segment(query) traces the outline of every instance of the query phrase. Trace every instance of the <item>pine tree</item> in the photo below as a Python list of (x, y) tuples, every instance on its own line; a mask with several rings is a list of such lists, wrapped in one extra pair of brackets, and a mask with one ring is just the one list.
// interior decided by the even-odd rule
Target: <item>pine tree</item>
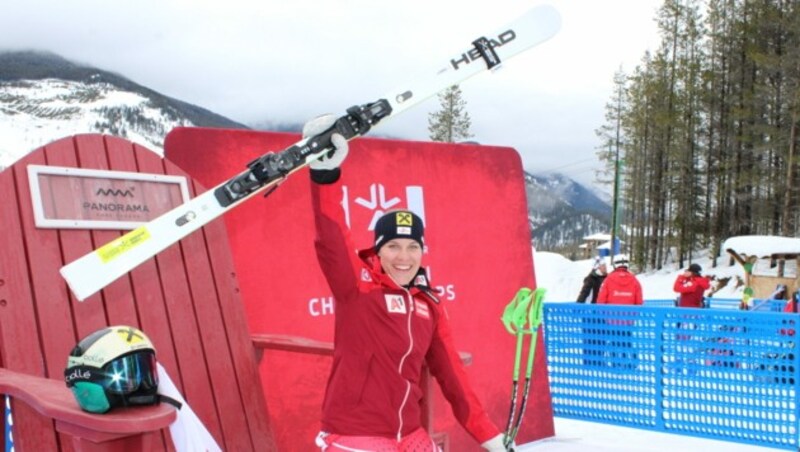
[(466, 111), (466, 102), (462, 97), (462, 93), (458, 85), (453, 85), (438, 95), (440, 103), (440, 110), (433, 112), (429, 114), (428, 122), (429, 138), (434, 141), (445, 142), (455, 142), (467, 139), (473, 136), (470, 132), (471, 122), (469, 114)]

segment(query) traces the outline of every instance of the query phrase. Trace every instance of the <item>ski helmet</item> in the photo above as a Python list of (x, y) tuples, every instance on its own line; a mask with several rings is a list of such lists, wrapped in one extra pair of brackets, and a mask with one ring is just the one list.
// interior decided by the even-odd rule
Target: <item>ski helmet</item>
[(613, 257), (613, 265), (616, 267), (626, 267), (626, 269), (629, 265), (629, 259), (627, 255), (623, 254), (618, 254)]
[(80, 407), (87, 412), (104, 413), (115, 407), (134, 405), (149, 405), (158, 403), (158, 381), (155, 349), (149, 338), (139, 329), (128, 326), (114, 326), (104, 328), (89, 335), (80, 341), (70, 353), (64, 373), (66, 385), (71, 389)]

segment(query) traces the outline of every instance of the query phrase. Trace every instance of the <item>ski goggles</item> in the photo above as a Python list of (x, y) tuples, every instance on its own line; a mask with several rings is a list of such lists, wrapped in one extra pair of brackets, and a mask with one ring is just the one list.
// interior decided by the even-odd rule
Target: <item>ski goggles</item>
[(137, 352), (119, 357), (99, 368), (85, 365), (74, 366), (65, 370), (65, 380), (67, 385), (72, 391), (80, 407), (86, 411), (96, 413), (103, 413), (117, 406), (151, 404), (158, 402), (156, 395), (158, 384), (158, 380), (155, 354), (150, 350)]

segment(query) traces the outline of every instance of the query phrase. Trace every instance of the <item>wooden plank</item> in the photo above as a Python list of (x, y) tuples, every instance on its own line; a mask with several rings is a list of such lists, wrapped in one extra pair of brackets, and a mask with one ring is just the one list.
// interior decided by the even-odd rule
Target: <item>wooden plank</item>
[[(62, 258), (64, 251), (62, 237), (58, 230), (37, 228), (33, 216), (27, 170), (27, 164), (32, 163), (75, 167), (77, 164), (74, 149), (74, 142), (70, 139), (63, 139), (35, 151), (14, 166), (23, 171), (16, 171), (18, 192), (20, 199), (20, 221), (25, 234), (25, 244), (28, 255), (29, 282), (33, 295), (32, 304), (36, 313), (37, 329), (41, 342), (41, 348), (35, 355), (43, 358), (45, 366), (43, 374), (34, 375), (61, 380), (66, 363), (66, 357), (76, 342), (76, 336), (69, 296), (65, 283), (58, 272), (63, 263)], [(58, 434), (60, 443), (67, 445), (61, 450), (72, 450), (68, 436)], [(48, 153), (54, 154), (52, 162), (48, 160)], [(88, 234), (83, 233), (80, 238), (89, 239)], [(52, 432), (52, 421), (47, 421), (50, 426)]]
[[(133, 145), (130, 141), (115, 137), (94, 134), (90, 135), (77, 135), (75, 139), (78, 149), (78, 153), (82, 166), (91, 168), (133, 172), (137, 171)], [(131, 275), (127, 275), (108, 285), (102, 292), (106, 314), (107, 325), (131, 325), (143, 329), (137, 314)], [(125, 231), (101, 230), (94, 230), (92, 234), (94, 242), (98, 247), (120, 236)], [(165, 442), (169, 437), (168, 429), (161, 432), (148, 432), (145, 439), (154, 448), (164, 449)]]
[[(226, 413), (244, 412), (247, 401), (239, 397), (231, 397), (238, 385), (222, 314), (218, 299), (218, 291), (214, 281), (209, 254), (207, 248), (207, 242), (228, 242), (225, 234), (215, 236), (213, 231), (207, 234), (202, 230), (181, 240), (181, 247), (185, 256), (186, 269), (192, 295), (193, 304), (198, 323), (203, 326), (200, 331), (205, 356), (214, 358), (206, 360), (209, 377), (214, 390), (209, 394), (214, 398), (219, 411), (213, 418), (219, 420), (224, 442), (223, 449), (230, 450), (257, 450), (260, 446), (253, 444), (246, 423), (241, 422), (241, 418), (223, 415)], [(165, 160), (165, 165), (171, 174), (185, 174), (178, 168)], [(194, 195), (194, 188), (190, 183), (190, 190)], [(244, 309), (241, 304), (238, 309)]]
[[(52, 349), (44, 348), (48, 363), (52, 363), (52, 371), (63, 371), (65, 363), (64, 358), (79, 339), (106, 325), (101, 295), (97, 295), (87, 300), (87, 304), (79, 304), (72, 297), (59, 273), (52, 273), (50, 266), (60, 266), (94, 249), (91, 232), (83, 229), (46, 229), (39, 232), (41, 236), (54, 234), (59, 237), (61, 255), (57, 262), (47, 262), (48, 267), (41, 284), (43, 290), (59, 291), (48, 295), (47, 299), (65, 305), (67, 310), (57, 318), (49, 312), (43, 314), (40, 309), (40, 322), (46, 320), (51, 323), (51, 327), (42, 326), (43, 333), (57, 342)], [(74, 138), (66, 138), (47, 145), (44, 149), (47, 165), (69, 167), (79, 167), (79, 162)], [(41, 248), (51, 252), (59, 252), (59, 248), (47, 243)], [(66, 322), (71, 326), (68, 330), (63, 329)], [(42, 264), (37, 257), (37, 266)], [(37, 296), (37, 302), (43, 298)]]
[(332, 356), (334, 348), (332, 342), (314, 340), (308, 338), (288, 335), (259, 333), (252, 335), (254, 346), (258, 349), (263, 349), (276, 350)]
[(257, 450), (277, 450), (265, 397), (255, 357), (254, 349), (249, 334), (249, 329), (236, 277), (235, 269), (224, 222), (217, 220), (205, 226), (202, 231), (206, 236), (206, 240), (221, 312), (230, 345), (231, 355), (234, 364), (240, 397), (244, 401), (245, 413), (244, 419), (248, 424), (250, 435)]
[[(168, 248), (155, 257), (162, 283), (161, 287), (169, 320), (179, 371), (168, 369), (171, 375), (181, 375), (183, 384), (182, 394), (212, 435), (221, 443), (222, 433), (217, 417), (217, 411), (213, 397), (209, 397), (212, 390), (196, 317), (186, 272), (186, 266), (181, 242)], [(151, 152), (140, 152), (137, 146), (137, 161), (140, 172), (155, 173), (165, 173), (162, 159)]]
[[(44, 376), (45, 371), (41, 355), (41, 344), (36, 321), (36, 314), (33, 303), (33, 296), (28, 275), (28, 266), (25, 248), (20, 244), (25, 244), (24, 233), (19, 217), (20, 202), (30, 204), (30, 197), (20, 199), (16, 184), (15, 173), (25, 171), (23, 164), (19, 163), (0, 173), (0, 198), (4, 200), (0, 205), (0, 222), (3, 226), (3, 234), (0, 234), (0, 249), (4, 250), (0, 263), (0, 354), (3, 358), (3, 367), (30, 374)], [(15, 421), (14, 432), (17, 439), (16, 446), (18, 450), (54, 450), (57, 446), (57, 440), (50, 421), (43, 418), (29, 407), (12, 399), (12, 408)]]
[(82, 411), (75, 402), (71, 393), (61, 381), (32, 376), (6, 369), (0, 369), (0, 393), (9, 394), (23, 401), (44, 415), (68, 423), (80, 425), (87, 429), (98, 433), (123, 434), (130, 434), (167, 427), (177, 416), (176, 410), (169, 404), (113, 410), (101, 416)]
[[(136, 309), (142, 330), (147, 334), (156, 347), (157, 359), (168, 371), (177, 387), (182, 393), (182, 381), (180, 377), (170, 324), (161, 287), (162, 283), (155, 258), (147, 260), (130, 273), (131, 285), (136, 305)], [(154, 154), (149, 150), (136, 146), (132, 146), (134, 164), (138, 172), (140, 155)]]
[[(47, 377), (61, 380), (66, 363), (66, 357), (79, 339), (106, 325), (106, 318), (100, 294), (86, 300), (89, 304), (77, 303), (68, 290), (65, 282), (58, 271), (63, 264), (92, 250), (93, 246), (91, 232), (85, 230), (35, 229), (31, 220), (25, 223), (27, 228), (32, 228), (36, 237), (32, 242), (32, 246), (37, 248), (39, 254), (56, 253), (46, 259), (31, 254), (32, 267), (32, 275), (42, 275), (38, 278), (32, 278), (41, 336), (45, 347), (43, 351), (48, 368)], [(71, 137), (59, 140), (44, 147), (45, 162), (52, 166), (79, 167), (75, 140)], [(59, 433), (62, 450), (72, 450), (73, 444), (67, 435)], [(50, 237), (57, 240), (58, 245), (50, 241)]]
[[(120, 139), (94, 134), (90, 135), (79, 135), (75, 137), (78, 158), (83, 168), (124, 171), (135, 171), (135, 162), (131, 143)], [(128, 325), (140, 327), (136, 314), (130, 277), (126, 276), (112, 283), (104, 289), (102, 295), (105, 312), (105, 324), (99, 327), (115, 325)], [(91, 235), (95, 248), (120, 236), (123, 231), (111, 230), (92, 230)], [(116, 168), (110, 161), (112, 154)]]

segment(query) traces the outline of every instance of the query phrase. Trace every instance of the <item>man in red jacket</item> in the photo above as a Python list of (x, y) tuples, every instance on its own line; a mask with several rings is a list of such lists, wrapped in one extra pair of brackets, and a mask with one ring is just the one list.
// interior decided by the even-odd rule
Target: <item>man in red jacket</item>
[(627, 255), (621, 254), (614, 257), (613, 262), (615, 269), (605, 279), (600, 289), (597, 302), (599, 304), (643, 305), (642, 287), (636, 277), (628, 271), (629, 261)]
[[(635, 275), (628, 271), (629, 261), (627, 255), (621, 254), (615, 256), (612, 261), (615, 268), (606, 278), (601, 287), (596, 304), (643, 305), (642, 288)], [(634, 319), (622, 319), (618, 317), (631, 317), (631, 312), (620, 312), (616, 318), (607, 319), (606, 324), (614, 326), (606, 333), (614, 337), (607, 344), (610, 348), (607, 352), (611, 359), (609, 364), (613, 367), (620, 367), (628, 369), (635, 369), (638, 365), (638, 357), (632, 342)]]
[[(317, 438), (317, 445), (325, 452), (341, 451), (434, 452), (437, 448), (421, 424), (422, 369), (425, 364), (438, 382), (458, 421), (485, 450), (496, 452), (506, 451), (500, 431), (491, 420), (468, 383), (466, 373), (454, 345), (446, 311), (432, 290), (421, 264), (424, 246), (424, 227), (420, 217), (408, 210), (387, 212), (375, 224), (375, 240), (371, 247), (356, 253), (341, 207), (342, 191), (340, 166), (347, 153), (347, 141), (335, 133), (331, 139), (336, 151), (310, 164), (311, 188), (316, 233), (315, 246), (319, 263), (335, 299), (334, 349), (333, 362), (322, 407), (322, 430)], [(337, 118), (325, 116), (311, 121), (304, 128), (304, 135), (313, 135), (328, 130)]]
[(678, 307), (701, 308), (705, 307), (704, 298), (704, 292), (710, 288), (710, 283), (708, 278), (701, 276), (702, 269), (700, 265), (694, 263), (689, 266), (687, 270), (680, 274), (675, 281), (673, 290), (679, 293)]

